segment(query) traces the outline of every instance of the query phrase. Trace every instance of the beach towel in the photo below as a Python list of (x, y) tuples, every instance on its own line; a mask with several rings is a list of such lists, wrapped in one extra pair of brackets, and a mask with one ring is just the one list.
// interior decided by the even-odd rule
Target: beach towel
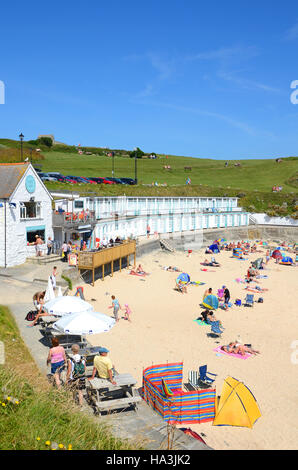
[(234, 357), (245, 360), (252, 356), (252, 354), (247, 353), (246, 352), (244, 356), (240, 355), (242, 354), (228, 353), (222, 350), (220, 346), (212, 350), (214, 351), (221, 354)]
[(203, 326), (211, 326), (202, 320), (198, 318), (196, 319), (192, 320), (195, 321), (198, 325)]
[(201, 271), (208, 272), (217, 272), (215, 270), (205, 269), (201, 268)]
[(147, 273), (140, 273), (132, 272), (133, 271), (129, 272), (130, 275), (134, 275), (136, 276), (143, 277), (149, 274)]
[(192, 281), (188, 284), (193, 285), (197, 285), (197, 286), (201, 285), (205, 285), (206, 283), (199, 281)]

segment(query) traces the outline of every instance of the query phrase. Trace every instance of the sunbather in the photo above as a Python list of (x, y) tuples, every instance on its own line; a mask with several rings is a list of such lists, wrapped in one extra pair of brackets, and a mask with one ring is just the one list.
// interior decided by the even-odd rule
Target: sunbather
[(210, 322), (215, 322), (219, 321), (219, 325), (222, 327), (223, 327), (221, 322), (216, 318), (213, 312), (209, 310), (206, 310), (201, 313), (204, 322), (210, 325), (212, 323)]
[(230, 345), (224, 346), (222, 346), (221, 349), (226, 352), (229, 353), (239, 354), (243, 356), (247, 353), (256, 355), (260, 353), (259, 351), (255, 350), (250, 347), (245, 345), (241, 345), (241, 344), (236, 342), (232, 342), (228, 344)]

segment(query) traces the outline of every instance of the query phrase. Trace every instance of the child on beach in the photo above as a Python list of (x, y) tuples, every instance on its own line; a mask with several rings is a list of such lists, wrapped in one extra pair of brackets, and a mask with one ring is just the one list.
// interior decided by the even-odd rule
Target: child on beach
[(124, 312), (124, 319), (129, 321), (130, 323), (131, 321), (130, 317), (131, 311), (131, 310), (128, 304), (125, 304), (124, 307), (125, 308), (121, 310), (124, 310), (125, 314)]

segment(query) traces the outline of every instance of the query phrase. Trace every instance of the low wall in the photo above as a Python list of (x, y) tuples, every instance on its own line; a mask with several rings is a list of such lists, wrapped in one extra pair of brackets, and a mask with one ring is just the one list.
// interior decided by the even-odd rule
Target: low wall
[(168, 240), (173, 247), (178, 250), (186, 250), (190, 249), (197, 250), (210, 245), (217, 239), (224, 238), (228, 241), (249, 240), (263, 239), (264, 240), (275, 240), (290, 242), (298, 242), (298, 227), (261, 225), (249, 225), (251, 226), (239, 227), (232, 227), (221, 229), (206, 229), (202, 231), (182, 232), (179, 234), (167, 234), (167, 236), (163, 236), (163, 238)]

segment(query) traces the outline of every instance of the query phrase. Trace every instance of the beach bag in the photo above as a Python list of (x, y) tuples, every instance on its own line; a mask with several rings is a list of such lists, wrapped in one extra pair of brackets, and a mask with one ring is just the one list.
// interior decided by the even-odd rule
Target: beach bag
[(236, 299), (235, 302), (236, 307), (237, 306), (241, 306), (241, 299)]
[(25, 320), (30, 321), (34, 321), (36, 317), (37, 313), (37, 311), (29, 311), (26, 316), (25, 319)]
[(79, 362), (74, 362), (73, 378), (79, 378), (84, 376), (85, 374), (85, 366), (81, 358)]
[(258, 303), (263, 303), (263, 299), (261, 296), (258, 300)]

